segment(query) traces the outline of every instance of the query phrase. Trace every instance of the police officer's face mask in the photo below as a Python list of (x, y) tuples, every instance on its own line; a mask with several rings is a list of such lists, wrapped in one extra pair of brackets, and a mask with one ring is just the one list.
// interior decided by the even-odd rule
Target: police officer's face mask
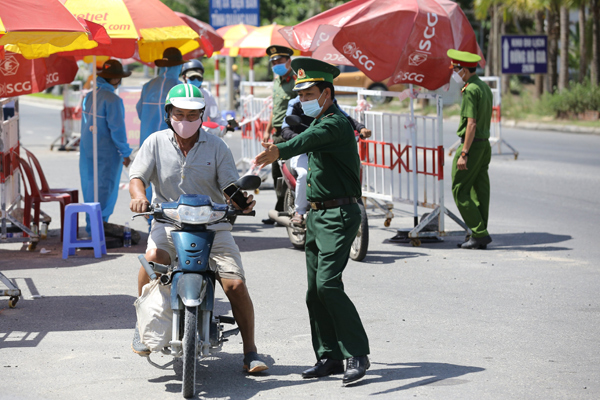
[(319, 97), (318, 99), (309, 100), (307, 101), (301, 102), (301, 106), (304, 113), (306, 115), (310, 117), (315, 118), (320, 114), (323, 108), (323, 106), (319, 105), (319, 101), (324, 92), (324, 90)]
[(460, 84), (464, 83), (464, 81), (460, 74), (455, 70), (453, 70), (452, 77), (456, 82)]
[(203, 81), (204, 80), (200, 78), (197, 75), (187, 79), (187, 83), (199, 88), (202, 86)]
[(272, 70), (273, 71), (275, 75), (276, 74), (280, 76), (283, 76), (287, 74), (288, 70), (287, 66), (286, 68), (286, 63), (282, 63), (282, 64), (273, 65)]

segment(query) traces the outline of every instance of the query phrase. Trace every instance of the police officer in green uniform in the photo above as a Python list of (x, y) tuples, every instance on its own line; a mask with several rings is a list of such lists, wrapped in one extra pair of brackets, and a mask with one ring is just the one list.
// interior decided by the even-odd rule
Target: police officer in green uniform
[(465, 249), (486, 249), (488, 244), (492, 241), (487, 229), (489, 212), (490, 192), (490, 183), (488, 173), (489, 164), (491, 160), (491, 147), (489, 143), (491, 118), (492, 114), (493, 96), (490, 87), (476, 75), (476, 65), (482, 58), (475, 54), (450, 49), (447, 53), (452, 62), (453, 78), (458, 82), (464, 85), (461, 90), (463, 95), (460, 112), (460, 123), (457, 134), (461, 139), (461, 144), (457, 150), (452, 166), (452, 193), (458, 209), (465, 223), (472, 231), (471, 238), (458, 246)]
[(342, 273), (346, 267), (351, 246), (360, 224), (361, 213), (356, 200), (362, 195), (359, 174), (360, 162), (353, 129), (347, 119), (333, 103), (335, 97), (333, 79), (341, 73), (335, 66), (309, 58), (296, 58), (291, 65), (298, 74), (294, 90), (299, 92), (302, 107), (305, 114), (316, 119), (303, 133), (284, 143), (274, 144), (262, 143), (266, 150), (256, 157), (257, 165), (267, 165), (279, 158), (286, 159), (299, 154), (308, 153), (307, 197), (311, 206), (306, 223), (307, 231), (305, 248), (308, 283), (306, 299), (310, 321), (313, 346), (317, 361), (315, 366), (301, 373), (304, 378), (321, 377), (344, 372), (343, 359), (348, 359), (342, 383), (347, 384), (362, 378), (369, 367), (369, 345), (367, 336), (356, 308), (344, 291)]
[[(263, 141), (268, 142), (272, 138), (275, 144), (283, 142), (284, 140), (281, 135), (281, 127), (286, 114), (288, 102), (297, 95), (293, 90), (295, 83), (295, 75), (291, 67), (291, 57), (293, 54), (293, 49), (284, 46), (274, 45), (267, 48), (266, 52), (270, 59), (271, 67), (275, 77), (273, 84), (273, 105), (272, 114), (266, 130), (263, 134)], [(272, 176), (275, 185), (278, 178), (282, 176), (278, 162), (272, 163)], [(284, 196), (282, 195), (277, 197), (277, 202), (275, 208), (276, 211), (283, 211)], [(261, 221), (266, 224), (275, 224), (274, 220), (268, 218)]]

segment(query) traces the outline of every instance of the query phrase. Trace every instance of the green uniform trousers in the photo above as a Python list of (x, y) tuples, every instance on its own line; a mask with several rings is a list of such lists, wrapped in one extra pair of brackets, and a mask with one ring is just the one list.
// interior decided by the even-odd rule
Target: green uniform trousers
[(347, 264), (350, 250), (361, 222), (361, 213), (357, 203), (324, 210), (311, 210), (308, 214), (306, 243), (305, 247), (308, 285), (306, 300), (310, 321), (313, 346), (317, 359), (328, 358), (341, 360), (355, 356), (362, 356), (370, 353), (367, 336), (355, 306), (343, 290), (342, 274)]
[(488, 172), (489, 164), (491, 160), (491, 146), (486, 140), (481, 142), (473, 142), (469, 150), (469, 155), (467, 159), (467, 170), (457, 170), (457, 162), (464, 145), (460, 145), (453, 160), (452, 169), (452, 191), (455, 202), (460, 213), (465, 223), (471, 230), (474, 238), (484, 237), (488, 235), (487, 227), (488, 223), (490, 195), (490, 184)]

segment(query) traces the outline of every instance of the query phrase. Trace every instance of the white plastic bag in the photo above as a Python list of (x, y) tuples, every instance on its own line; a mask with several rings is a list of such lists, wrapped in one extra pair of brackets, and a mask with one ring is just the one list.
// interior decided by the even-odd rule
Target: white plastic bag
[(160, 285), (157, 279), (145, 285), (142, 289), (142, 294), (134, 303), (136, 310), (138, 326), (141, 342), (145, 345), (152, 351), (159, 351), (170, 344), (172, 336), (172, 328), (173, 312), (170, 305), (170, 286)]

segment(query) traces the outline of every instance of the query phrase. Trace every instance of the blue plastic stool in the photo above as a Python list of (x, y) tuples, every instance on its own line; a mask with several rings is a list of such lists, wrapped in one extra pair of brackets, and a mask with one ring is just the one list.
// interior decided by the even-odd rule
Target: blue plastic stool
[[(101, 258), (102, 254), (107, 254), (104, 230), (100, 203), (73, 203), (66, 206), (64, 212), (64, 216), (63, 251), (62, 259), (67, 259), (69, 255), (75, 255), (76, 248), (87, 247), (94, 247), (94, 258)], [(77, 240), (78, 226), (78, 212), (84, 212), (89, 214), (91, 229), (91, 240)]]

